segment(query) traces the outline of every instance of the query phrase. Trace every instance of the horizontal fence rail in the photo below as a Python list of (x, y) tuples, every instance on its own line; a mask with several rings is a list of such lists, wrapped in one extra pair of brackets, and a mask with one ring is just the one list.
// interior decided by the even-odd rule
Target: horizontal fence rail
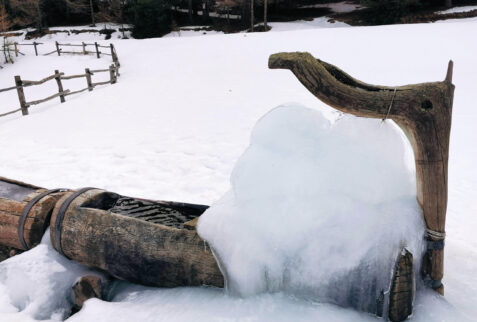
[[(71, 95), (80, 93), (86, 91), (91, 91), (97, 86), (116, 83), (119, 76), (119, 71), (120, 63), (115, 49), (113, 44), (106, 46), (100, 45), (96, 43), (92, 44), (83, 43), (79, 44), (62, 44), (55, 42), (57, 49), (49, 54), (57, 52), (59, 56), (63, 53), (68, 53), (61, 50), (61, 46), (78, 47), (82, 47), (84, 52), (74, 52), (74, 54), (83, 54), (94, 53), (99, 59), (101, 54), (106, 54), (100, 52), (99, 48), (108, 48), (113, 59), (113, 63), (106, 69), (91, 70), (87, 67), (84, 74), (69, 75), (67, 76), (62, 72), (55, 70), (55, 73), (37, 81), (33, 80), (22, 80), (20, 76), (14, 76), (15, 86), (0, 89), (0, 93), (9, 91), (16, 90), (20, 104), (20, 108), (1, 114), (0, 117), (10, 115), (21, 111), (24, 116), (29, 115), (29, 107), (33, 105), (37, 105), (59, 97), (61, 103), (65, 103), (65, 97)], [(38, 86), (55, 79), (58, 87), (58, 93), (53, 94), (43, 99), (31, 101), (27, 101), (25, 97), (24, 88), (31, 86)], [(73, 91), (63, 88), (63, 80), (77, 79), (78, 78), (85, 78), (87, 87), (82, 89)], [(97, 73), (109, 73), (109, 81), (93, 82), (91, 77)], [(35, 42), (31, 44), (21, 44), (15, 43), (10, 45), (15, 47), (12, 52), (18, 52), (18, 46), (34, 45), (35, 49), (35, 53), (38, 57), (37, 45), (43, 44)], [(96, 52), (86, 52), (86, 46), (95, 46)], [(6, 52), (10, 46), (2, 47)]]
[[(115, 48), (113, 44), (107, 46), (99, 44), (96, 42), (92, 43), (88, 43), (82, 42), (81, 44), (61, 43), (56, 41), (55, 44), (56, 49), (43, 55), (46, 56), (55, 53), (59, 56), (62, 54), (90, 55), (95, 55), (99, 59), (103, 55), (111, 56), (114, 63), (120, 65), (117, 54)], [(39, 56), (38, 45), (44, 45), (45, 43), (38, 42), (28, 43), (19, 43), (15, 42), (13, 43), (4, 43), (1, 47), (0, 51), (4, 52), (6, 62), (13, 62), (10, 53), (14, 53), (17, 58), (18, 54), (25, 55), (24, 53), (20, 52), (18, 46), (34, 46), (35, 54), (37, 56)], [(61, 47), (81, 47), (83, 51), (64, 51)], [(103, 49), (108, 49), (109, 52), (101, 51), (101, 47)], [(88, 47), (93, 47), (93, 50), (88, 50)]]

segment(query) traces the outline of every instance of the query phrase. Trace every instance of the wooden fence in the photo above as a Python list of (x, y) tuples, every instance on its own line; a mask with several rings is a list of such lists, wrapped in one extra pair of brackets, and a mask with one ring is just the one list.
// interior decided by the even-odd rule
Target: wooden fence
[[(65, 97), (71, 95), (83, 92), (87, 90), (92, 91), (96, 86), (116, 83), (120, 75), (119, 70), (120, 65), (118, 57), (113, 44), (109, 46), (103, 46), (96, 43), (92, 44), (60, 44), (56, 42), (56, 50), (50, 53), (44, 55), (48, 55), (55, 52), (60, 56), (62, 54), (88, 54), (95, 53), (98, 59), (103, 55), (110, 55), (114, 62), (106, 69), (91, 70), (87, 67), (84, 74), (66, 76), (61, 72), (56, 69), (54, 74), (46, 77), (39, 81), (23, 80), (18, 76), (13, 77), (16, 85), (8, 88), (0, 89), (0, 93), (12, 90), (16, 90), (20, 104), (20, 108), (1, 114), (0, 117), (12, 114), (21, 111), (24, 116), (28, 115), (30, 106), (39, 104), (53, 99), (59, 97), (61, 103), (65, 103)], [(40, 85), (54, 79), (58, 86), (58, 92), (43, 99), (32, 101), (27, 101), (24, 92), (25, 87)], [(85, 77), (87, 87), (80, 90), (72, 91), (63, 87), (63, 80), (68, 80)], [(92, 77), (95, 73), (109, 72), (109, 80), (100, 82), (93, 82)], [(13, 43), (15, 55), (22, 54), (18, 49), (18, 45), (33, 45), (35, 48), (35, 53), (38, 57), (37, 45), (43, 44), (35, 42), (31, 44), (21, 44)], [(60, 46), (81, 46), (83, 50), (79, 53), (70, 51), (63, 51)], [(90, 45), (95, 45), (95, 52), (89, 52), (85, 49)], [(111, 53), (101, 53), (100, 48), (108, 48)], [(3, 51), (6, 51), (5, 47), (11, 46), (4, 46)]]
[[(96, 42), (92, 43), (88, 43), (82, 42), (81, 44), (59, 43), (56, 40), (55, 45), (55, 50), (42, 55), (47, 56), (55, 53), (59, 56), (63, 54), (96, 55), (97, 59), (101, 58), (101, 55), (111, 56), (114, 63), (120, 65), (117, 53), (113, 44), (111, 44), (108, 46), (101, 45)], [(19, 43), (15, 42), (13, 43), (6, 43), (2, 44), (2, 48), (0, 50), (4, 52), (6, 57), (11, 57), (12, 52), (17, 58), (19, 54), (26, 55), (18, 49), (23, 46), (34, 46), (35, 54), (37, 56), (39, 56), (38, 45), (44, 45), (44, 43), (35, 42), (31, 43)], [(64, 50), (62, 47), (70, 48), (77, 47), (81, 47), (81, 51)], [(94, 50), (88, 50), (88, 47), (94, 47)], [(102, 51), (102, 49), (107, 49), (106, 51)]]

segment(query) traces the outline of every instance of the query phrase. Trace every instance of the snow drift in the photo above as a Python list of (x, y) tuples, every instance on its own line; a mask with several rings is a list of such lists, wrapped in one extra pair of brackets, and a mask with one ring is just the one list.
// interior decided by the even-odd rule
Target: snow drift
[(52, 247), (48, 230), (44, 236), (41, 244), (31, 250), (0, 263), (0, 315), (3, 321), (15, 321), (46, 320), (61, 321), (70, 314), (72, 304), (71, 299), (71, 288), (80, 277), (86, 275), (93, 275), (104, 276), (96, 272), (92, 271), (81, 265), (71, 261), (61, 255)]
[(210, 243), (218, 258), (227, 281), (227, 289), (234, 294), (249, 296), (257, 293), (282, 291), (309, 298), (325, 300), (345, 306), (351, 306), (371, 312), (375, 311), (376, 299), (381, 291), (388, 291), (394, 263), (402, 248), (407, 247), (414, 255), (416, 267), (421, 256), (424, 227), (421, 211), (416, 200), (414, 175), (405, 162), (405, 155), (410, 152), (399, 130), (389, 122), (345, 116), (332, 124), (319, 112), (297, 105), (289, 105), (275, 108), (259, 121), (253, 130), (250, 146), (236, 164), (231, 177), (232, 189), (200, 217), (198, 233)]

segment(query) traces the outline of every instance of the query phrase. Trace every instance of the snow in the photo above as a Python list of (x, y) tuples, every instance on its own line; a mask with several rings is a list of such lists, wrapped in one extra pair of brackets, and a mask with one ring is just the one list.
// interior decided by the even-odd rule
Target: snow
[(346, 1), (341, 1), (343, 2), (326, 3), (307, 5), (300, 6), (300, 8), (328, 8), (333, 12), (338, 13), (342, 13), (351, 12), (361, 8), (363, 8), (359, 5)]
[[(337, 21), (328, 17), (319, 17), (311, 20), (300, 20), (289, 22), (269, 22), (268, 26), (272, 28), (268, 33), (287, 31), (294, 30), (301, 30), (323, 28), (330, 28), (349, 27), (349, 25), (343, 22)], [(204, 30), (208, 27), (183, 27), (178, 31), (174, 31), (164, 36), (164, 38), (175, 37), (186, 37), (209, 36), (224, 34), (222, 31), (208, 30)], [(264, 25), (259, 23), (255, 25), (257, 26)]]
[[(122, 65), (118, 84), (105, 86), (68, 98), (63, 105), (58, 100), (32, 107), (30, 116), (24, 117), (18, 114), (0, 118), (0, 175), (50, 188), (95, 186), (127, 195), (149, 198), (213, 204), (231, 188), (229, 180), (233, 167), (248, 145), (251, 131), (256, 122), (271, 109), (286, 102), (296, 102), (326, 114), (326, 118), (336, 118), (339, 114), (319, 101), (301, 85), (289, 71), (267, 70), (268, 55), (280, 51), (309, 51), (316, 57), (337, 65), (355, 77), (367, 82), (391, 86), (444, 79), (448, 59), (455, 62), (454, 81), (456, 86), (449, 163), (449, 196), (444, 283), (447, 293), (443, 299), (431, 292), (418, 293), (413, 321), (475, 321), (477, 296), (477, 237), (474, 232), (476, 226), (477, 156), (473, 144), (477, 141), (475, 104), (477, 76), (476, 43), (472, 41), (477, 21), (462, 20), (456, 23), (313, 29), (276, 32), (142, 40), (111, 40), (116, 46)], [(220, 290), (205, 288), (149, 289), (127, 284), (110, 303), (97, 300), (88, 301), (84, 311), (72, 318), (81, 321), (103, 321), (134, 320), (138, 313), (152, 321), (173, 320), (261, 320), (375, 321), (374, 317), (331, 305), (298, 299), (283, 293), (255, 295), (249, 298), (237, 298), (226, 295)], [(111, 63), (108, 58), (97, 59), (92, 56), (37, 57), (28, 55), (19, 57), (14, 65), (5, 65), (0, 72), (0, 88), (12, 86), (14, 74), (26, 79), (38, 80), (58, 69), (70, 73), (82, 72), (85, 67), (106, 66)], [(0, 291), (0, 321), (27, 321), (35, 317), (18, 311), (9, 295), (11, 286)], [(19, 107), (14, 92), (0, 93), (1, 111)], [(26, 269), (29, 256), (35, 249), (0, 264), (0, 276), (10, 261), (18, 261), (17, 272)], [(48, 283), (40, 283), (35, 294), (27, 287), (16, 287), (17, 294), (31, 294), (33, 301), (40, 291), (52, 292)], [(57, 90), (53, 82), (38, 89), (38, 93), (26, 93), (28, 99), (47, 96)], [(52, 39), (45, 42), (44, 48), (55, 47)], [(47, 253), (42, 261), (49, 262), (54, 254)], [(54, 300), (60, 313), (64, 302)]]
[[(260, 293), (281, 291), (299, 296), (328, 301), (344, 306), (373, 307), (381, 290), (388, 291), (393, 265), (404, 246), (415, 255), (417, 272), (423, 248), (424, 224), (415, 191), (415, 173), (406, 166), (404, 156), (412, 153), (398, 129), (389, 122), (345, 116), (332, 124), (319, 112), (294, 104), (276, 108), (259, 120), (252, 133), (250, 145), (237, 162), (231, 176), (232, 189), (199, 218), (198, 234), (209, 242), (219, 260), (226, 279), (226, 286), (231, 294), (250, 296)], [(357, 304), (349, 300), (355, 296), (362, 301)]]
[(84, 275), (96, 275), (104, 278), (102, 274), (90, 270), (77, 263), (71, 261), (57, 253), (51, 244), (48, 230), (43, 238), (42, 243), (31, 250), (0, 263), (0, 317), (2, 321), (26, 321), (45, 320), (60, 321), (69, 314), (71, 306), (71, 288), (78, 278)]
[(343, 22), (338, 21), (331, 19), (328, 17), (318, 17), (320, 18), (315, 18), (311, 21), (307, 21), (303, 20), (290, 22), (273, 22), (268, 24), (272, 27), (271, 32), (275, 32), (295, 30), (301, 30), (321, 28), (332, 28), (349, 27), (349, 25)]
[[(94, 26), (83, 25), (77, 26), (68, 26), (50, 27), (49, 30), (54, 31), (61, 31), (54, 34), (47, 34), (42, 37), (34, 39), (36, 42), (49, 41), (57, 41), (61, 43), (68, 42), (81, 42), (104, 41), (106, 36), (105, 34), (101, 34), (97, 32), (88, 32), (76, 33), (73, 31), (84, 30), (95, 30), (99, 31), (103, 29), (111, 29), (115, 30), (111, 35), (111, 39), (118, 39), (123, 38), (123, 34), (119, 29), (124, 28), (129, 29), (133, 27), (127, 24), (105, 23), (98, 23)], [(14, 32), (22, 35), (8, 37), (9, 41), (13, 42), (15, 41), (19, 43), (24, 42), (32, 43), (34, 40), (24, 40), (27, 32), (34, 29), (21, 29)], [(131, 37), (131, 31), (125, 31), (124, 34), (127, 38)]]
[(477, 6), (459, 6), (461, 7), (456, 7), (441, 11), (436, 12), (436, 13), (441, 14), (445, 14), (462, 12), (466, 12), (474, 10), (477, 10)]

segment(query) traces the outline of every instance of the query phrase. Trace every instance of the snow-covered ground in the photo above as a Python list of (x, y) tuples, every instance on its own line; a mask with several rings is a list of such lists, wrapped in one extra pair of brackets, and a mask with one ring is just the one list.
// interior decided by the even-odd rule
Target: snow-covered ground
[[(230, 189), (229, 179), (235, 163), (248, 145), (253, 125), (266, 113), (276, 106), (293, 101), (323, 112), (331, 119), (338, 114), (319, 101), (301, 85), (289, 71), (269, 70), (267, 66), (268, 55), (281, 51), (309, 51), (316, 57), (337, 65), (354, 76), (367, 82), (392, 86), (444, 79), (448, 59), (455, 60), (454, 81), (456, 86), (450, 150), (445, 279), (446, 295), (443, 299), (431, 292), (418, 294), (413, 321), (475, 321), (477, 296), (477, 237), (474, 232), (477, 221), (477, 168), (476, 133), (477, 112), (475, 108), (477, 79), (476, 42), (472, 42), (477, 22), (465, 20), (454, 23), (300, 30), (266, 33), (219, 35), (181, 39), (118, 40), (113, 37), (122, 65), (120, 82), (67, 98), (65, 105), (54, 101), (32, 107), (29, 118), (19, 114), (0, 118), (0, 175), (52, 188), (95, 186), (131, 196), (212, 204)], [(246, 298), (234, 298), (212, 288), (155, 289), (124, 283), (118, 286), (110, 303), (97, 300), (88, 301), (84, 309), (70, 320), (77, 321), (217, 321), (375, 321), (375, 317), (326, 304), (297, 299), (281, 293), (258, 295)], [(62, 279), (57, 276), (65, 269), (79, 272), (75, 264), (47, 253), (47, 241), (40, 248), (0, 263), (0, 321), (25, 321), (39, 317), (32, 312), (46, 310), (36, 298), (51, 293), (62, 298), (71, 285), (72, 277)], [(85, 56), (38, 57), (27, 55), (18, 58), (17, 62), (0, 70), (0, 88), (12, 86), (14, 74), (26, 79), (38, 80), (56, 69), (71, 73), (110, 64), (108, 60)], [(25, 270), (27, 285), (11, 284), (4, 278), (8, 266), (10, 272)], [(1, 93), (0, 113), (18, 105), (15, 94)], [(44, 97), (57, 90), (52, 82), (37, 92), (26, 92), (27, 98)], [(52, 302), (60, 310), (45, 318), (55, 319), (61, 317), (62, 300)], [(45, 46), (54, 46), (52, 40), (45, 40)], [(58, 281), (53, 287), (48, 281)]]
[(337, 13), (341, 13), (350, 12), (361, 8), (361, 6), (355, 3), (347, 2), (349, 1), (341, 1), (343, 2), (325, 3), (322, 4), (304, 5), (299, 8), (329, 8), (332, 12)]
[(477, 9), (477, 6), (459, 6), (461, 7), (456, 7), (441, 11), (437, 12), (439, 14), (458, 13), (459, 12), (466, 12), (470, 11), (475, 10)]
[[(126, 37), (130, 39), (131, 32), (126, 30), (131, 28), (131, 26), (127, 24), (105, 23), (98, 23), (94, 26), (82, 25), (78, 26), (52, 27), (49, 28), (50, 31), (57, 31), (53, 34), (48, 34), (40, 38), (34, 39), (38, 42), (47, 41), (57, 41), (61, 43), (66, 42), (83, 42), (81, 41), (89, 42), (97, 40), (99, 41), (103, 40), (104, 42), (106, 35), (104, 34), (100, 34), (99, 31), (106, 29), (110, 29), (114, 30), (111, 34), (111, 39), (118, 39)], [(22, 34), (7, 38), (12, 42), (16, 41), (17, 43), (25, 42), (32, 42), (33, 40), (25, 40), (26, 33), (34, 29), (22, 29), (14, 32)], [(84, 31), (79, 34), (78, 31)], [(123, 34), (122, 28), (125, 29)]]
[[(267, 24), (272, 28), (269, 32), (278, 32), (296, 30), (314, 29), (321, 28), (326, 28), (349, 27), (349, 25), (343, 22), (337, 21), (328, 17), (320, 17), (310, 20), (312, 21), (304, 20), (300, 20), (289, 22), (271, 22)], [(207, 30), (206, 31), (207, 27), (183, 27), (178, 31), (173, 31), (168, 34), (164, 36), (165, 38), (174, 37), (187, 37), (208, 36), (212, 35), (223, 34), (223, 31)], [(263, 25), (263, 23), (259, 23), (255, 25), (258, 26)], [(241, 32), (245, 34), (245, 31)]]

